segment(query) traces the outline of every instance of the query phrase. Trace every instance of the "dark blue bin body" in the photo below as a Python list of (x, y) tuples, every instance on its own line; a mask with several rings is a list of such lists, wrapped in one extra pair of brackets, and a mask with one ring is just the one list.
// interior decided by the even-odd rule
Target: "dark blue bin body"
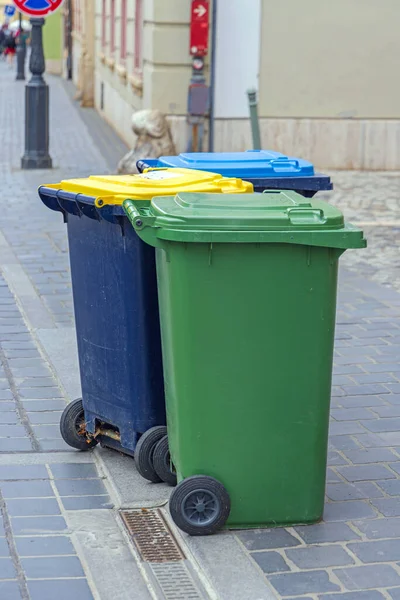
[(249, 150), (245, 152), (227, 153), (183, 153), (178, 156), (163, 156), (158, 159), (145, 159), (137, 162), (137, 167), (140, 173), (146, 168), (159, 168), (176, 167), (207, 171), (221, 174), (225, 177), (236, 177), (253, 183), (255, 193), (269, 189), (284, 189), (293, 190), (307, 197), (312, 197), (319, 191), (333, 189), (330, 177), (316, 172), (312, 163), (298, 158), (286, 156), (278, 152), (263, 150)]
[[(165, 424), (165, 407), (154, 249), (140, 240), (119, 206), (107, 206), (97, 209), (94, 204), (94, 198), (41, 186), (38, 192), (44, 204), (50, 209), (62, 212), (67, 225), (83, 403), (88, 432), (94, 433), (97, 422), (103, 422), (119, 429), (121, 440), (120, 449), (132, 453), (141, 434), (153, 426)], [(102, 443), (114, 447), (119, 445), (112, 440), (102, 436)]]

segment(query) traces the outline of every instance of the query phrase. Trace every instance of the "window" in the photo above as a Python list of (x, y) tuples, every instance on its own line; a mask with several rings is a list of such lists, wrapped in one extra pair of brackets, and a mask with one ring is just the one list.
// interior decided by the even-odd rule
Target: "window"
[(114, 55), (115, 49), (115, 0), (111, 0), (110, 22), (110, 53)]
[(135, 36), (134, 59), (134, 67), (136, 71), (141, 71), (142, 67), (142, 40), (143, 18), (143, 0), (136, 0), (135, 9)]
[(121, 0), (121, 39), (120, 52), (121, 62), (125, 62), (127, 55), (127, 0)]
[(106, 47), (107, 43), (107, 35), (106, 31), (107, 21), (107, 11), (106, 0), (102, 0), (102, 25), (101, 40), (101, 44), (103, 49)]
[(73, 17), (74, 31), (77, 32), (81, 32), (82, 27), (81, 26), (81, 7), (80, 0), (75, 0), (73, 4)]

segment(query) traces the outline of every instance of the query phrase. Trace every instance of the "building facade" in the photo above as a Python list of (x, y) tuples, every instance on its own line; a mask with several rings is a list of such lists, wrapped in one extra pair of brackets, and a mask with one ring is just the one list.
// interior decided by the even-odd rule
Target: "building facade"
[[(395, 76), (397, 57), (400, 52), (400, 38), (397, 33), (400, 8), (399, 0), (381, 0), (378, 6), (375, 0), (313, 0), (276, 2), (269, 0), (217, 0), (215, 61), (214, 108), (215, 151), (243, 150), (252, 146), (246, 91), (253, 86), (259, 91), (259, 114), (263, 147), (308, 158), (322, 168), (377, 169), (400, 169), (400, 84)], [(130, 146), (135, 140), (130, 125), (132, 112), (144, 108), (158, 108), (169, 116), (174, 140), (179, 151), (185, 150), (187, 142), (187, 95), (191, 72), (191, 59), (189, 55), (190, 0), (73, 0), (72, 60), (74, 80), (80, 90), (83, 105), (94, 106)]]

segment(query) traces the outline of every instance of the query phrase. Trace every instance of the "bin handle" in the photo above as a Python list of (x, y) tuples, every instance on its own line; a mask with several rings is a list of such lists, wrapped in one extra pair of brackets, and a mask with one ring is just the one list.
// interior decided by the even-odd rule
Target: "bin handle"
[(312, 208), (314, 209), (297, 207), (287, 208), (287, 213), (290, 221), (294, 224), (312, 224), (316, 222), (322, 224), (326, 223), (326, 218), (322, 209)]
[[(150, 226), (154, 223), (155, 217), (150, 216), (150, 212), (148, 207), (139, 206), (132, 200), (128, 199), (123, 202), (123, 208), (128, 218), (135, 230), (141, 230), (146, 226)], [(146, 204), (148, 205), (148, 201)]]
[(299, 169), (299, 161), (296, 159), (294, 159), (286, 157), (279, 157), (270, 161), (271, 166), (276, 166), (281, 167), (288, 166), (286, 165), (292, 166), (297, 169)]
[(166, 243), (162, 240), (158, 239), (157, 234), (157, 228), (152, 226), (155, 222), (155, 217), (149, 215), (148, 200), (145, 204), (148, 206), (144, 206), (144, 202), (127, 199), (122, 204), (123, 208), (128, 219), (136, 232), (141, 239), (148, 244), (156, 248), (166, 249)]
[(112, 205), (119, 204), (121, 203), (116, 201), (116, 196), (106, 196), (96, 197), (94, 203), (96, 207), (97, 208), (101, 208), (107, 205)]
[(249, 192), (253, 191), (253, 185), (249, 182), (241, 179), (235, 178), (225, 178), (218, 182), (218, 184), (222, 192), (227, 192), (232, 191), (233, 193), (239, 190), (245, 190)]

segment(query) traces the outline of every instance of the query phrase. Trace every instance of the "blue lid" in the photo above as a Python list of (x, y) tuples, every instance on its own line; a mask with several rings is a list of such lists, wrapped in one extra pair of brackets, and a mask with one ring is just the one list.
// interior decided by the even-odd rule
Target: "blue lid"
[(258, 177), (297, 177), (314, 176), (314, 168), (312, 163), (298, 158), (289, 157), (277, 152), (266, 150), (249, 150), (245, 152), (219, 153), (182, 153), (178, 156), (163, 156), (158, 159), (158, 167), (180, 167), (215, 172), (227, 177), (249, 178)]

